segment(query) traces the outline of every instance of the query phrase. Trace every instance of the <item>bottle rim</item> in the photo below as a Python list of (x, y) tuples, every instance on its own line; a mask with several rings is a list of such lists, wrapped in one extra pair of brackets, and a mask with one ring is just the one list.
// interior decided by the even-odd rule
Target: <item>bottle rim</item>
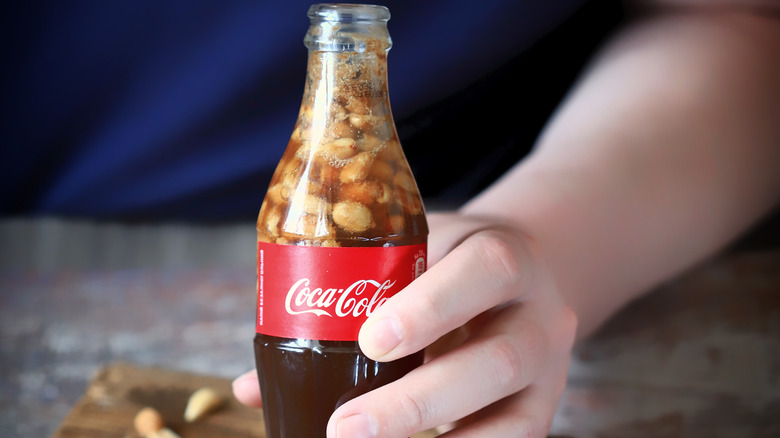
[(313, 21), (318, 21), (337, 22), (341, 23), (348, 22), (359, 22), (380, 21), (387, 22), (390, 18), (390, 12), (388, 8), (380, 5), (366, 4), (323, 3), (312, 5), (308, 10), (307, 16)]

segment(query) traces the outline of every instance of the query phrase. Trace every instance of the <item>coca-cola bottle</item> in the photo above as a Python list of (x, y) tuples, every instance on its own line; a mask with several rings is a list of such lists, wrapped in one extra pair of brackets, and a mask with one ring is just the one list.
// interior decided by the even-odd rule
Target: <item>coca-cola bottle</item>
[(401, 148), (390, 110), (387, 83), (387, 53), (392, 44), (386, 27), (390, 12), (382, 6), (346, 4), (335, 5), (321, 4), (309, 8), (310, 26), (304, 40), (309, 56), (302, 104), (292, 136), (271, 181), (257, 220), (258, 252), (257, 313), (255, 351), (268, 438), (297, 438), (324, 437), (329, 417), (336, 408), (348, 400), (397, 379), (422, 363), (422, 352), (392, 362), (380, 363), (364, 357), (357, 343), (360, 326), (374, 310), (426, 270), (427, 225), (421, 198)]

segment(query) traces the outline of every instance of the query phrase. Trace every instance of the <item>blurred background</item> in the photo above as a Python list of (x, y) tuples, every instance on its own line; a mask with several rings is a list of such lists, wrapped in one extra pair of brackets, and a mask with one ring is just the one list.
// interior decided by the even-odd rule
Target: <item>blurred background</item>
[[(290, 135), (302, 97), (306, 64), (307, 1), (134, 1), (4, 2), (0, 7), (0, 30), (4, 67), (0, 72), (0, 388), (0, 436), (47, 436), (55, 432), (99, 368), (118, 360), (231, 378), (253, 366), (255, 220), (268, 183)], [(399, 136), (429, 211), (456, 207), (486, 187), (530, 151), (538, 134), (591, 55), (628, 14), (617, 0), (501, 1), (431, 1), (382, 2), (393, 14), (388, 26), (394, 43), (388, 62), (390, 96)], [(635, 304), (577, 351), (568, 390), (553, 430), (575, 436), (777, 436), (780, 432), (780, 339), (778, 291), (778, 220), (768, 219), (729, 250), (735, 258), (718, 259)]]
[[(307, 57), (302, 40), (308, 26), (308, 1), (269, 2), (231, 1), (112, 2), (21, 2), (4, 5), (2, 28), (5, 60), (2, 85), (2, 185), (9, 189), (0, 201), (3, 215), (47, 215), (126, 220), (251, 221), (257, 212), (271, 174), (288, 141), (302, 97)], [(393, 2), (389, 29), (395, 45), (389, 56), (390, 98), (401, 139), (424, 196), (434, 204), (457, 205), (480, 190), (526, 153), (540, 129), (590, 53), (620, 19), (623, 12), (616, 1), (515, 2), (492, 0), (475, 4), (463, 1)]]

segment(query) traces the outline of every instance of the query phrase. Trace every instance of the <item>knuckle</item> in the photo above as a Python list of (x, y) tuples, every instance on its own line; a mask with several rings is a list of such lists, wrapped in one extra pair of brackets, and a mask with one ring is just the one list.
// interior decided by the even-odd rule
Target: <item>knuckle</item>
[(530, 383), (538, 371), (538, 369), (547, 357), (549, 340), (544, 336), (540, 336), (529, 328), (523, 331), (524, 335), (505, 334), (497, 335), (491, 340), (488, 353), (494, 364), (494, 371), (497, 382), (508, 390), (513, 392), (521, 389)]
[(526, 376), (526, 365), (525, 360), (516, 340), (508, 335), (501, 335), (493, 338), (489, 344), (487, 353), (491, 360), (493, 365), (493, 372), (496, 380), (500, 386), (511, 392), (520, 389)]
[(473, 235), (473, 244), (481, 266), (490, 277), (495, 279), (500, 284), (515, 284), (519, 283), (522, 271), (523, 264), (521, 258), (517, 250), (507, 238), (504, 234), (493, 230), (488, 230)]
[(400, 406), (400, 411), (405, 419), (405, 428), (410, 431), (415, 431), (422, 430), (423, 427), (433, 415), (433, 408), (426, 398), (414, 393), (408, 391), (404, 391), (399, 394), (398, 402)]

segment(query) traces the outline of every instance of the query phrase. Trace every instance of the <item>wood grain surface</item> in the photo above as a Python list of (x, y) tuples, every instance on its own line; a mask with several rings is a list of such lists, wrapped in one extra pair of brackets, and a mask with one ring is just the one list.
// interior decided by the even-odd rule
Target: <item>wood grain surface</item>
[[(0, 437), (44, 437), (69, 433), (73, 413), (91, 413), (113, 421), (115, 435), (80, 433), (84, 436), (127, 436), (130, 419), (140, 405), (153, 402), (158, 394), (175, 401), (163, 411), (176, 428), (185, 395), (193, 386), (176, 391), (170, 386), (140, 389), (114, 400), (120, 412), (87, 397), (123, 388), (117, 382), (96, 390), (86, 388), (117, 362), (132, 363), (139, 367), (192, 376), (224, 384), (254, 366), (252, 342), (255, 298), (255, 233), (252, 225), (118, 224), (54, 219), (34, 220), (0, 220)], [(552, 433), (580, 438), (780, 438), (780, 246), (756, 249), (742, 247), (726, 251), (666, 282), (617, 313), (593, 336), (574, 349), (568, 382), (552, 424)], [(247, 429), (260, 422), (259, 413), (251, 410), (243, 417)], [(218, 427), (222, 417), (215, 415), (207, 424)]]
[[(184, 438), (265, 438), (262, 412), (242, 405), (233, 398), (229, 379), (176, 371), (153, 367), (144, 367), (122, 362), (112, 364), (100, 370), (90, 383), (84, 394), (54, 434), (53, 438), (77, 438), (100, 437), (143, 438), (135, 432), (133, 424), (134, 417), (143, 407), (150, 406), (159, 411), (163, 417), (166, 426)], [(183, 416), (187, 402), (191, 394), (203, 387), (213, 388), (221, 397), (223, 402), (218, 409), (191, 423), (185, 422)], [(432, 431), (414, 435), (414, 438), (432, 438), (437, 435)]]
[[(185, 438), (229, 437), (244, 438), (256, 438), (266, 436), (263, 432), (264, 425), (261, 412), (241, 405), (232, 397), (230, 383), (227, 379), (150, 367), (141, 367), (126, 363), (114, 363), (100, 370), (90, 384), (84, 394), (54, 434), (54, 438), (113, 437), (142, 438), (134, 431), (133, 420), (139, 410), (148, 405), (160, 411), (166, 426)], [(197, 421), (190, 423), (184, 422), (183, 415), (187, 401), (192, 393), (202, 387), (211, 387), (225, 400), (219, 409)]]

